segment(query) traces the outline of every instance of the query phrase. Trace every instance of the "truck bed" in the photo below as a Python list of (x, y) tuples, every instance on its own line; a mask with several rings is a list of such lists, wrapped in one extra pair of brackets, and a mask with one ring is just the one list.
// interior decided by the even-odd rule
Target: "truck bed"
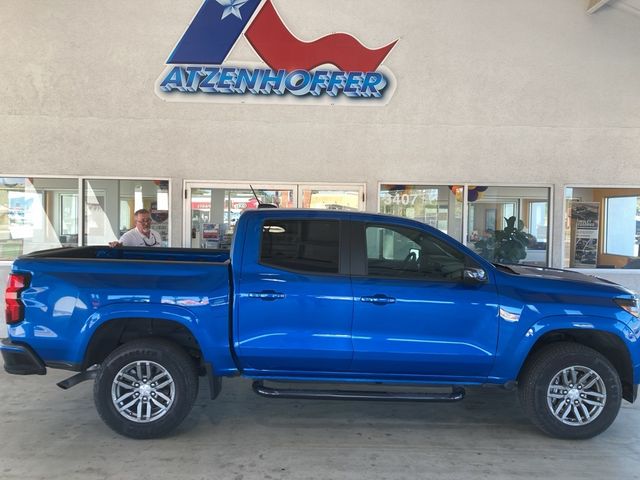
[(217, 250), (169, 248), (123, 247), (112, 248), (107, 246), (87, 246), (85, 247), (69, 247), (46, 250), (35, 252), (23, 256), (20, 258), (55, 259), (102, 259), (125, 260), (141, 260), (175, 262), (209, 262), (220, 263), (228, 261), (230, 257), (229, 250)]
[(221, 369), (234, 368), (229, 351), (229, 325), (230, 263), (228, 251), (190, 249), (91, 246), (85, 247), (51, 249), (22, 256), (14, 262), (13, 271), (30, 274), (30, 284), (22, 295), (26, 312), (26, 320), (18, 325), (8, 327), (13, 340), (28, 342), (47, 363), (76, 370), (83, 366), (88, 341), (102, 327), (115, 319), (134, 319), (133, 325), (147, 325), (149, 321), (178, 322), (188, 329), (202, 332), (199, 346), (209, 362), (214, 358)]

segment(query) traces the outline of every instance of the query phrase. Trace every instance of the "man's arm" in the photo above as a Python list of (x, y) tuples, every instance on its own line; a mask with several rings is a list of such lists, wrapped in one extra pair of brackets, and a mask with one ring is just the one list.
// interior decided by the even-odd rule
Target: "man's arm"
[(125, 246), (127, 234), (130, 232), (125, 232), (120, 238), (118, 241), (115, 241), (109, 242), (109, 246), (113, 248), (115, 248)]

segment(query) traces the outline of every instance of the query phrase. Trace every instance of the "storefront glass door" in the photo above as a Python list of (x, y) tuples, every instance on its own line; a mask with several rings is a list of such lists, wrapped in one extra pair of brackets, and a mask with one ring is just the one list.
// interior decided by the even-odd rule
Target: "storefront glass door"
[(187, 208), (189, 212), (187, 219), (190, 223), (189, 231), (184, 233), (187, 240), (187, 246), (193, 248), (222, 249), (229, 249), (235, 226), (240, 214), (246, 209), (258, 208), (259, 203), (275, 204), (280, 208), (293, 208), (297, 207), (296, 187), (284, 185), (253, 185), (256, 197), (247, 185), (209, 185), (187, 184)]
[(242, 184), (186, 182), (184, 246), (192, 248), (221, 249), (229, 249), (236, 223), (240, 215), (245, 209), (258, 208), (259, 203), (267, 203), (276, 205), (280, 208), (312, 208), (338, 210), (365, 210), (365, 188), (363, 184), (326, 185), (304, 184), (252, 184), (256, 197), (248, 184)]

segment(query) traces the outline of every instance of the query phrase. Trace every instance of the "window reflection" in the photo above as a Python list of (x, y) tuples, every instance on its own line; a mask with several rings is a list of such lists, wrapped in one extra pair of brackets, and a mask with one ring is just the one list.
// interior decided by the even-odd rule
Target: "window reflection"
[(220, 249), (229, 250), (237, 221), (244, 210), (258, 208), (259, 203), (266, 203), (276, 205), (281, 208), (294, 208), (296, 204), (294, 189), (272, 190), (255, 189), (257, 198), (250, 189), (200, 188), (191, 188), (191, 238), (190, 247), (195, 248)]
[[(444, 186), (382, 184), (380, 191), (380, 212), (418, 220), (436, 228), (461, 241), (488, 260), (503, 263), (524, 263), (542, 266), (548, 265), (548, 253), (549, 207), (550, 189), (542, 187), (502, 187), (475, 185), (466, 185), (467, 194), (464, 199), (465, 186), (461, 184)], [(468, 208), (467, 237), (462, 239), (462, 211), (465, 201)]]
[(84, 181), (84, 240), (86, 245), (103, 245), (119, 239), (124, 233), (135, 227), (134, 213), (138, 210), (143, 208), (149, 210), (152, 222), (151, 228), (160, 234), (162, 241), (162, 246), (168, 246), (169, 240), (168, 181), (156, 180), (126, 180), (92, 179)]
[(323, 209), (333, 210), (354, 211), (360, 210), (360, 198), (362, 194), (360, 190), (312, 189), (303, 187), (301, 190), (301, 198), (302, 208)]
[(569, 187), (565, 192), (564, 266), (574, 268), (613, 268), (640, 269), (639, 247), (640, 243), (640, 189), (630, 188), (597, 188)]
[(67, 246), (76, 246), (78, 242), (77, 218), (78, 181), (74, 179), (48, 178), (0, 177), (0, 260), (13, 260), (19, 255), (39, 250)]
[[(509, 264), (523, 263), (542, 266), (546, 266), (548, 261), (549, 189), (540, 187), (469, 187), (470, 193), (469, 198), (468, 245), (475, 251), (491, 261)], [(480, 190), (477, 195), (470, 195), (475, 189)]]
[(462, 240), (462, 187), (458, 189), (453, 186), (403, 185), (382, 184), (379, 191), (380, 212), (421, 221), (457, 239)]

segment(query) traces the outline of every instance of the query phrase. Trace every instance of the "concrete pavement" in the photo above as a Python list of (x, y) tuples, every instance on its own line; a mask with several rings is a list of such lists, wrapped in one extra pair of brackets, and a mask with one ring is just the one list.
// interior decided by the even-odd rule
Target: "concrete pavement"
[(208, 386), (202, 381), (199, 397), (191, 414), (174, 436), (162, 440), (134, 441), (116, 435), (101, 422), (93, 406), (91, 381), (67, 391), (59, 390), (54, 384), (69, 375), (65, 372), (51, 371), (46, 377), (18, 377), (0, 373), (0, 480), (48, 479), (225, 479), (236, 480), (259, 479), (464, 479), (617, 478), (631, 479), (640, 478), (640, 407), (626, 403), (614, 425), (602, 435), (589, 441), (561, 441), (548, 438), (537, 431), (520, 412), (515, 393), (489, 389), (470, 389), (466, 400), (456, 404), (411, 404), (358, 402), (270, 400), (253, 395), (249, 381), (242, 379), (225, 380), (221, 397), (213, 402), (208, 399)]

